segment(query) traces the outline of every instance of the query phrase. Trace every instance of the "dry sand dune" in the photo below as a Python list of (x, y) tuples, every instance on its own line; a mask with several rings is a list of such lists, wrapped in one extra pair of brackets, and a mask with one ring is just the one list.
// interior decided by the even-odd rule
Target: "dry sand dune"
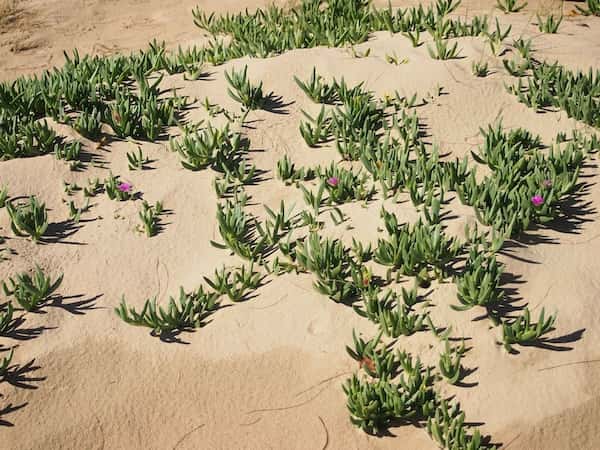
[[(50, 223), (64, 222), (67, 212), (63, 180), (84, 185), (89, 177), (106, 178), (109, 169), (129, 181), (150, 203), (160, 199), (172, 214), (164, 217), (164, 231), (149, 240), (136, 230), (141, 201), (115, 202), (102, 195), (92, 198), (92, 208), (68, 237), (44, 246), (12, 235), (6, 210), (0, 210), (0, 230), (13, 254), (0, 263), (0, 280), (38, 264), (53, 274), (66, 274), (59, 291), (65, 305), (82, 301), (80, 311), (55, 306), (25, 317), (24, 330), (37, 338), (18, 340), (0, 337), (1, 346), (19, 345), (14, 361), (24, 367), (19, 384), (0, 383), (1, 403), (15, 408), (2, 413), (0, 448), (7, 449), (423, 449), (437, 448), (424, 430), (412, 426), (392, 427), (391, 436), (373, 437), (354, 427), (349, 420), (341, 384), (358, 366), (345, 352), (354, 328), (370, 336), (377, 331), (372, 323), (314, 291), (310, 274), (270, 277), (252, 299), (217, 311), (203, 329), (178, 335), (179, 343), (166, 343), (122, 322), (113, 311), (123, 295), (138, 308), (146, 297), (176, 295), (180, 285), (191, 290), (223, 263), (237, 265), (242, 261), (211, 245), (209, 239), (220, 240), (215, 218), (217, 207), (210, 171), (187, 172), (165, 142), (139, 144), (152, 160), (152, 170), (128, 172), (125, 152), (137, 149), (133, 142), (113, 141), (101, 149), (84, 138), (85, 150), (106, 164), (75, 173), (51, 155), (0, 162), (0, 183), (18, 195), (36, 194), (48, 204)], [(455, 394), (470, 421), (481, 423), (481, 430), (510, 450), (599, 449), (600, 389), (599, 222), (600, 192), (597, 163), (593, 158), (582, 173), (589, 184), (582, 201), (588, 205), (579, 225), (571, 233), (541, 229), (499, 257), (514, 277), (510, 285), (536, 314), (542, 307), (559, 314), (553, 337), (564, 337), (557, 345), (567, 352), (520, 346), (520, 355), (509, 355), (495, 342), (501, 338), (487, 321), (473, 321), (477, 313), (452, 311), (456, 290), (452, 283), (432, 286), (433, 322), (451, 325), (456, 334), (470, 337), (464, 367), (477, 369), (464, 380), (473, 387), (443, 386), (444, 394)], [(240, 106), (228, 96), (224, 72), (247, 65), (249, 76), (283, 99), (282, 112), (252, 111), (245, 132), (251, 143), (251, 160), (265, 172), (265, 181), (246, 188), (254, 201), (247, 210), (264, 217), (263, 203), (275, 208), (281, 200), (302, 205), (301, 193), (274, 177), (276, 162), (286, 153), (301, 167), (340, 159), (332, 145), (310, 150), (298, 132), (302, 109), (312, 114), (319, 110), (299, 89), (292, 77), (307, 78), (313, 66), (327, 79), (344, 76), (350, 85), (362, 81), (379, 96), (395, 91), (424, 98), (441, 86), (444, 92), (416, 110), (426, 126), (427, 142), (436, 143), (450, 157), (467, 155), (481, 140), (478, 130), (502, 116), (505, 127), (525, 127), (550, 142), (558, 132), (586, 128), (562, 112), (536, 113), (505, 91), (504, 84), (513, 81), (480, 38), (458, 39), (464, 59), (437, 61), (430, 58), (425, 45), (414, 49), (407, 38), (379, 31), (355, 50), (372, 49), (368, 58), (353, 58), (347, 49), (318, 48), (293, 51), (268, 59), (241, 58), (209, 69), (209, 78), (186, 82), (180, 74), (165, 78), (162, 86), (178, 88), (180, 94), (210, 101), (234, 112)], [(268, 0), (180, 1), (17, 0), (17, 11), (0, 32), (0, 79), (10, 79), (61, 64), (62, 50), (76, 47), (83, 53), (105, 54), (142, 48), (152, 39), (166, 40), (169, 47), (203, 42), (203, 33), (192, 23), (191, 8), (197, 4), (219, 12), (266, 5)], [(532, 37), (537, 59), (556, 60), (570, 68), (600, 68), (600, 18), (567, 15), (557, 36), (539, 33), (530, 13), (558, 6), (531, 4), (524, 13), (497, 16), (503, 25), (513, 24), (512, 37)], [(352, 237), (376, 243), (381, 204), (407, 221), (418, 217), (410, 201), (398, 204), (377, 194), (367, 209), (355, 202), (340, 207), (352, 220), (353, 230), (327, 222), (326, 233), (350, 243)], [(404, 346), (435, 365), (439, 349), (431, 333), (418, 333), (402, 341)], [(476, 221), (472, 210), (455, 200), (447, 208), (459, 217), (450, 222), (450, 231), (460, 234), (464, 224)], [(472, 60), (488, 59), (492, 73), (484, 79), (471, 75)], [(472, 2), (461, 5), (461, 15), (494, 10), (490, 3)], [(189, 121), (212, 120), (203, 108), (192, 107)], [(387, 63), (384, 55), (395, 53), (409, 62), (397, 66)], [(80, 138), (71, 128), (56, 124), (62, 135)]]

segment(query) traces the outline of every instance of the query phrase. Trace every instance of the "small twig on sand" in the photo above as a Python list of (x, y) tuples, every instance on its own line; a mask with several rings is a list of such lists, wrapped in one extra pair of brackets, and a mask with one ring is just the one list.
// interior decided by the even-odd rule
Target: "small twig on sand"
[(600, 362), (600, 359), (594, 359), (590, 360), (587, 360), (568, 363), (561, 364), (553, 366), (546, 367), (544, 368), (538, 369), (538, 371), (544, 371), (557, 368), (575, 365), (591, 363), (598, 362)]
[(324, 445), (321, 450), (325, 450), (327, 447), (329, 443), (329, 435), (328, 430), (321, 416), (318, 416), (318, 418), (322, 425), (325, 432), (325, 437), (326, 437)]

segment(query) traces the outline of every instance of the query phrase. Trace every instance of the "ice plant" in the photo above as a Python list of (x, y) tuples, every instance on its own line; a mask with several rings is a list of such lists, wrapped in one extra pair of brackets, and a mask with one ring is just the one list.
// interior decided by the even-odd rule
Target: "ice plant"
[(330, 186), (335, 187), (338, 185), (339, 181), (340, 180), (336, 177), (331, 177), (329, 178), (328, 178), (327, 182)]
[(535, 194), (531, 199), (532, 204), (537, 207), (541, 206), (544, 202), (544, 200), (542, 196), (538, 194)]
[(40, 203), (35, 196), (31, 196), (27, 203), (14, 204), (11, 202), (6, 202), (6, 208), (10, 217), (11, 227), (16, 236), (30, 236), (33, 241), (37, 243), (47, 230), (48, 224), (47, 210), (44, 203)]
[(127, 193), (131, 193), (132, 188), (132, 184), (126, 182), (122, 182), (118, 184), (117, 189), (121, 192)]
[(44, 271), (37, 265), (33, 276), (26, 272), (16, 275), (16, 281), (11, 277), (9, 277), (9, 285), (2, 281), (2, 287), (6, 296), (13, 296), (20, 306), (25, 310), (29, 312), (33, 311), (39, 308), (43, 303), (47, 301), (54, 292), (60, 285), (63, 279), (63, 273), (53, 282), (50, 277), (45, 275)]
[(133, 191), (133, 186), (131, 183), (125, 182), (119, 180), (119, 176), (115, 176), (111, 173), (108, 178), (104, 180), (104, 188), (106, 193), (111, 200), (125, 201), (130, 199)]

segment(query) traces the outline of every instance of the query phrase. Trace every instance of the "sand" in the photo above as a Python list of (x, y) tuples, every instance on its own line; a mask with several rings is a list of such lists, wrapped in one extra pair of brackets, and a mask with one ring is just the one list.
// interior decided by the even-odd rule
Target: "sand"
[[(14, 362), (23, 367), (18, 386), (0, 382), (2, 413), (0, 420), (0, 449), (436, 449), (424, 430), (409, 426), (392, 428), (390, 437), (370, 437), (350, 424), (341, 384), (358, 366), (344, 351), (355, 329), (371, 336), (375, 327), (345, 306), (330, 301), (312, 288), (310, 274), (270, 278), (253, 299), (217, 311), (203, 329), (181, 334), (171, 344), (150, 336), (147, 330), (126, 325), (113, 312), (123, 294), (134, 307), (155, 295), (162, 299), (177, 294), (180, 285), (192, 290), (222, 264), (238, 265), (241, 261), (210, 245), (209, 239), (219, 239), (215, 216), (217, 203), (210, 171), (192, 172), (183, 169), (165, 141), (141, 146), (154, 161), (151, 170), (128, 172), (125, 153), (137, 147), (131, 142), (113, 142), (102, 149), (84, 139), (85, 151), (106, 162), (106, 168), (91, 167), (76, 173), (50, 155), (0, 163), (0, 182), (20, 195), (36, 194), (47, 203), (51, 223), (62, 223), (67, 215), (63, 180), (84, 185), (88, 177), (106, 178), (109, 169), (132, 183), (150, 203), (161, 199), (172, 214), (165, 218), (164, 231), (150, 240), (136, 230), (140, 201), (117, 203), (102, 195), (93, 198), (91, 211), (84, 214), (80, 225), (57, 235), (55, 244), (37, 245), (12, 235), (6, 210), (0, 210), (0, 233), (14, 254), (0, 263), (0, 280), (39, 263), (48, 273), (66, 275), (59, 291), (63, 302), (26, 315), (21, 336), (0, 339), (2, 348), (18, 345)], [(534, 310), (558, 311), (555, 350), (521, 346), (519, 355), (509, 355), (495, 342), (500, 338), (486, 321), (474, 321), (477, 312), (458, 313), (447, 307), (456, 300), (453, 284), (433, 285), (433, 322), (452, 325), (457, 334), (470, 338), (464, 366), (476, 370), (464, 380), (472, 387), (445, 387), (443, 392), (456, 395), (470, 420), (510, 450), (599, 449), (600, 371), (598, 284), (600, 239), (598, 167), (593, 158), (582, 174), (589, 184), (577, 214), (580, 221), (568, 232), (537, 230), (505, 250), (501, 257), (519, 302)], [(251, 142), (251, 160), (266, 172), (266, 181), (247, 189), (255, 201), (248, 211), (264, 215), (262, 204), (277, 207), (281, 199), (302, 205), (300, 192), (274, 178), (275, 162), (286, 153), (300, 166), (337, 160), (335, 148), (309, 149), (298, 132), (302, 108), (312, 113), (318, 109), (297, 87), (292, 76), (307, 77), (314, 65), (325, 78), (344, 76), (350, 84), (361, 81), (380, 96), (387, 92), (426, 95), (442, 85), (444, 93), (416, 111), (427, 126), (428, 139), (453, 156), (463, 156), (482, 141), (477, 130), (503, 116), (505, 127), (524, 127), (550, 141), (558, 131), (585, 128), (562, 113), (537, 114), (506, 92), (503, 83), (512, 81), (481, 39), (459, 39), (464, 60), (432, 61), (425, 46), (414, 49), (406, 38), (382, 32), (355, 48), (372, 50), (368, 58), (354, 59), (346, 49), (295, 50), (274, 58), (237, 60), (212, 68), (209, 79), (189, 82), (179, 75), (165, 79), (164, 85), (181, 88), (180, 92), (236, 111), (239, 107), (227, 94), (223, 71), (248, 65), (249, 76), (283, 98), (285, 114), (257, 111), (248, 116), (253, 126), (244, 130)], [(262, 6), (268, 1), (137, 0), (24, 0), (17, 3), (20, 12), (0, 32), (0, 79), (10, 79), (60, 64), (63, 49), (100, 54), (134, 50), (156, 37), (172, 46), (203, 42), (202, 33), (192, 25), (191, 8), (198, 3), (222, 12)], [(538, 59), (557, 59), (569, 68), (600, 68), (600, 18), (567, 15), (558, 35), (541, 35), (531, 21), (536, 9), (556, 6), (531, 4), (523, 14), (497, 15), (503, 25), (513, 24), (512, 37), (532, 36)], [(376, 242), (380, 195), (366, 209), (355, 203), (341, 207), (352, 218), (353, 230), (327, 225), (326, 234), (348, 241), (352, 236)], [(403, 339), (403, 347), (432, 363), (439, 352), (429, 332)], [(493, 74), (483, 79), (472, 77), (471, 62), (482, 56), (490, 61)], [(384, 203), (406, 221), (415, 217), (413, 205)], [(470, 208), (456, 207), (459, 217), (450, 228), (456, 230), (475, 218)], [(463, 4), (462, 14), (494, 10), (490, 3)], [(395, 52), (409, 63), (396, 66), (386, 63), (384, 54)], [(209, 119), (205, 109), (191, 109), (189, 120)], [(66, 137), (77, 137), (71, 129), (57, 126)]]

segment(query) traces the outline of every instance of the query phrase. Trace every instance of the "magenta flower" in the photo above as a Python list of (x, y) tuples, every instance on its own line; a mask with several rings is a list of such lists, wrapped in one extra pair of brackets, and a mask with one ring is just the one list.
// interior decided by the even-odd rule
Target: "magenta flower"
[(118, 184), (117, 188), (120, 192), (129, 193), (131, 192), (133, 186), (132, 185), (132, 184), (126, 182), (122, 182)]
[(552, 185), (552, 180), (548, 179), (545, 179), (542, 184), (544, 188), (550, 188)]
[(544, 202), (544, 200), (542, 196), (538, 194), (535, 194), (531, 199), (532, 204), (537, 207), (543, 204)]
[(335, 187), (338, 185), (339, 181), (337, 177), (330, 177), (327, 181), (327, 182), (330, 186)]

